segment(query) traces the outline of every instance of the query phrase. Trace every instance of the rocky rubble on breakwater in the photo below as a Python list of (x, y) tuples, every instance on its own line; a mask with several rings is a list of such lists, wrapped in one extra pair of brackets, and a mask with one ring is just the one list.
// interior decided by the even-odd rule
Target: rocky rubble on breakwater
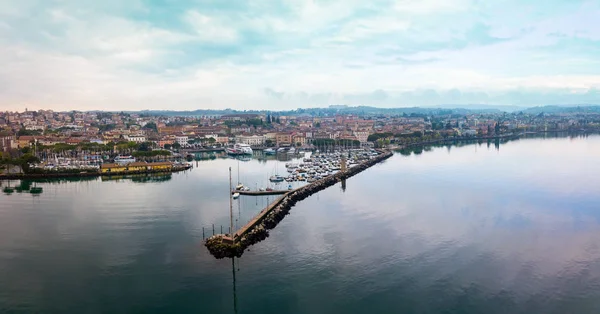
[(212, 236), (206, 240), (205, 245), (211, 254), (215, 257), (219, 259), (227, 257), (241, 257), (246, 248), (263, 240), (269, 236), (268, 230), (273, 229), (285, 216), (289, 214), (290, 209), (298, 202), (345, 179), (349, 178), (386, 159), (394, 155), (390, 152), (381, 152), (378, 156), (350, 168), (345, 172), (339, 172), (334, 175), (326, 177), (287, 193), (272, 210), (267, 213), (262, 219), (247, 232), (239, 237), (232, 244), (228, 241), (223, 241), (223, 235), (216, 235)]

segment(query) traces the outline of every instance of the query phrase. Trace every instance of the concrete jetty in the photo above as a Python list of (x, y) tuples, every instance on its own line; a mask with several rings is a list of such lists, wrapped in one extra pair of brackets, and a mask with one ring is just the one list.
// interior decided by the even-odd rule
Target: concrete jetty
[(227, 257), (241, 257), (245, 249), (250, 246), (263, 240), (269, 236), (268, 230), (274, 228), (289, 212), (292, 207), (298, 202), (316, 193), (341, 181), (351, 177), (384, 160), (394, 155), (388, 151), (379, 151), (379, 155), (348, 169), (306, 185), (294, 190), (289, 191), (277, 199), (259, 213), (247, 224), (235, 232), (233, 236), (220, 234), (212, 236), (206, 240), (205, 245), (211, 254), (215, 257), (219, 259)]
[(278, 195), (285, 194), (291, 191), (289, 190), (282, 190), (262, 191), (250, 191), (236, 190), (232, 192), (232, 194), (237, 193), (241, 195), (254, 196), (259, 196)]

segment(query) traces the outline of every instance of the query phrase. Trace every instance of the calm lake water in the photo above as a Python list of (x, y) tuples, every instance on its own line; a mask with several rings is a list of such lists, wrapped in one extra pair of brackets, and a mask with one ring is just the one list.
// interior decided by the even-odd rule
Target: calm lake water
[[(345, 189), (338, 184), (297, 204), (268, 239), (254, 246), (240, 259), (215, 260), (203, 246), (203, 229), (207, 235), (229, 224), (228, 167), (232, 167), (235, 185), (239, 163), (240, 181), (253, 188), (267, 186), (267, 178), (274, 173), (285, 174), (283, 163), (274, 160), (239, 162), (228, 158), (200, 162), (191, 171), (159, 177), (110, 180), (105, 179), (36, 183), (44, 192), (36, 197), (28, 193), (0, 194), (0, 312), (89, 313), (535, 313), (600, 313), (600, 136), (525, 139), (496, 145), (491, 143), (436, 147), (414, 154), (404, 152), (348, 180)], [(268, 203), (268, 198), (242, 197), (233, 204), (237, 225), (243, 224)]]

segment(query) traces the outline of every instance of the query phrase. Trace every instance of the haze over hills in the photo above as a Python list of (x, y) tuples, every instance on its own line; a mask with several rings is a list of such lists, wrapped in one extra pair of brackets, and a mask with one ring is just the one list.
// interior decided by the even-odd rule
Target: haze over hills
[(332, 105), (328, 107), (320, 108), (300, 108), (293, 110), (271, 111), (273, 110), (242, 110), (226, 109), (222, 110), (206, 109), (201, 109), (189, 111), (154, 110), (128, 111), (126, 112), (151, 115), (182, 116), (215, 115), (242, 113), (257, 113), (276, 112), (282, 115), (295, 115), (302, 114), (321, 115), (338, 113), (349, 114), (428, 114), (444, 112), (458, 114), (481, 113), (522, 112), (531, 114), (546, 113), (577, 112), (600, 112), (600, 105), (577, 105), (559, 106), (553, 105), (532, 107), (506, 106), (478, 105), (456, 105), (446, 104), (435, 107), (413, 107), (391, 108), (381, 108), (369, 106), (360, 106)]

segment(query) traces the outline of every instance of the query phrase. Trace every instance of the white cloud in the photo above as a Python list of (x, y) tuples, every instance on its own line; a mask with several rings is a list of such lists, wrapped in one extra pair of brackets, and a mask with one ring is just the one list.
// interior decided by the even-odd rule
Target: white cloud
[(185, 13), (184, 20), (192, 26), (202, 41), (213, 43), (232, 43), (238, 40), (238, 34), (236, 29), (231, 26), (227, 21), (206, 15), (194, 10), (190, 10)]

